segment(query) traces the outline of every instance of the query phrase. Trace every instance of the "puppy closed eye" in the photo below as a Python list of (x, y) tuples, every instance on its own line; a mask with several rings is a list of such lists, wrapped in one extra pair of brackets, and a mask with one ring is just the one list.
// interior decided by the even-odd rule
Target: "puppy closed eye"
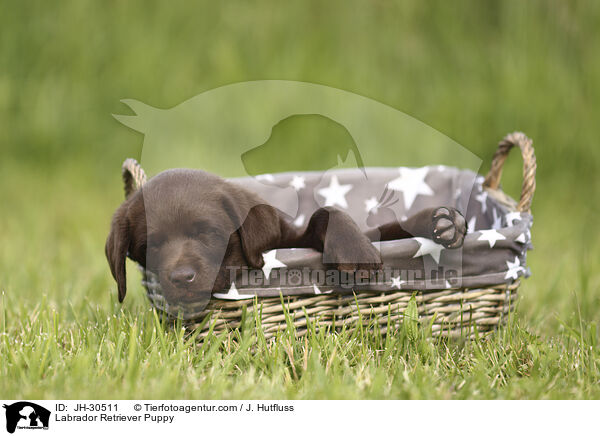
[(221, 242), (224, 238), (224, 232), (218, 227), (206, 222), (202, 221), (194, 224), (188, 233), (188, 236), (207, 242), (215, 240)]
[(158, 235), (150, 235), (148, 236), (147, 245), (147, 251), (150, 252), (156, 252), (160, 249), (164, 242), (164, 238)]

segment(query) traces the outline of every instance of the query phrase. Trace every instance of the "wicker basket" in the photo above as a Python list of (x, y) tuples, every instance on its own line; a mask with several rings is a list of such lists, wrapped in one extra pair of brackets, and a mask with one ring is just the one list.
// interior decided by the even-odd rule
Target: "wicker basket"
[[(458, 288), (431, 290), (402, 289), (397, 291), (377, 292), (362, 291), (348, 295), (320, 295), (265, 297), (234, 301), (214, 299), (192, 319), (185, 320), (185, 325), (191, 329), (200, 328), (199, 336), (204, 337), (211, 331), (215, 333), (240, 327), (243, 317), (254, 317), (260, 321), (265, 337), (269, 338), (292, 323), (298, 336), (306, 334), (310, 325), (333, 330), (356, 327), (357, 323), (379, 328), (382, 334), (396, 330), (401, 324), (404, 312), (411, 297), (415, 294), (420, 320), (426, 324), (431, 324), (433, 336), (456, 337), (467, 337), (491, 331), (504, 322), (516, 302), (519, 280), (480, 288)], [(531, 140), (521, 133), (516, 132), (505, 137), (500, 143), (492, 161), (491, 168), (483, 183), (483, 187), (490, 198), (512, 211), (529, 213), (535, 187), (536, 160)], [(524, 163), (522, 192), (518, 204), (502, 192), (499, 186), (503, 164), (513, 146), (520, 147)], [(123, 174), (126, 196), (138, 188), (146, 181), (146, 175), (134, 159), (127, 159), (123, 165)], [(142, 283), (146, 287), (150, 301), (159, 310), (164, 309), (165, 305), (158, 281), (154, 275), (140, 267), (143, 276)]]

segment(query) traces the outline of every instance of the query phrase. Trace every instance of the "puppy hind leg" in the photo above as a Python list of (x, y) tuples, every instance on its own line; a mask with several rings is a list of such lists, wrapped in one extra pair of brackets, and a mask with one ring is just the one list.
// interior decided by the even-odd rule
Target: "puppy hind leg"
[(365, 234), (372, 240), (382, 240), (380, 241), (418, 237), (422, 237), (431, 239), (447, 248), (459, 248), (463, 243), (467, 228), (466, 221), (461, 213), (457, 209), (450, 207), (438, 207), (424, 209), (413, 215), (403, 222), (396, 222), (388, 223), (377, 228), (369, 231)]

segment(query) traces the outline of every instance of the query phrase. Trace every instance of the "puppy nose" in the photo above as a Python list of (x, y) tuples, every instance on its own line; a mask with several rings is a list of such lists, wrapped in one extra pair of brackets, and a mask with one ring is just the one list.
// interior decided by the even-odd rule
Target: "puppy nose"
[(196, 276), (196, 271), (190, 267), (179, 267), (172, 271), (169, 276), (170, 281), (174, 284), (178, 286), (183, 287), (190, 285), (194, 280)]

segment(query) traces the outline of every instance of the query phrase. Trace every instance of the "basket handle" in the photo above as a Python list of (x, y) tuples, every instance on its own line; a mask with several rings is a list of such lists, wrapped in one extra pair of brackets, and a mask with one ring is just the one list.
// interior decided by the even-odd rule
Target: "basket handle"
[(141, 188), (141, 186), (145, 183), (147, 179), (146, 175), (144, 171), (140, 165), (136, 160), (132, 158), (127, 158), (124, 162), (122, 166), (122, 176), (124, 184), (125, 194), (126, 199), (134, 192)]
[(517, 206), (517, 210), (521, 212), (529, 212), (536, 186), (535, 176), (536, 172), (536, 159), (531, 139), (521, 132), (514, 132), (506, 136), (499, 142), (498, 147), (492, 159), (491, 167), (482, 185), (492, 189), (497, 189), (499, 185), (502, 173), (503, 166), (508, 154), (512, 147), (516, 146), (520, 147), (523, 160), (523, 181), (520, 200)]

